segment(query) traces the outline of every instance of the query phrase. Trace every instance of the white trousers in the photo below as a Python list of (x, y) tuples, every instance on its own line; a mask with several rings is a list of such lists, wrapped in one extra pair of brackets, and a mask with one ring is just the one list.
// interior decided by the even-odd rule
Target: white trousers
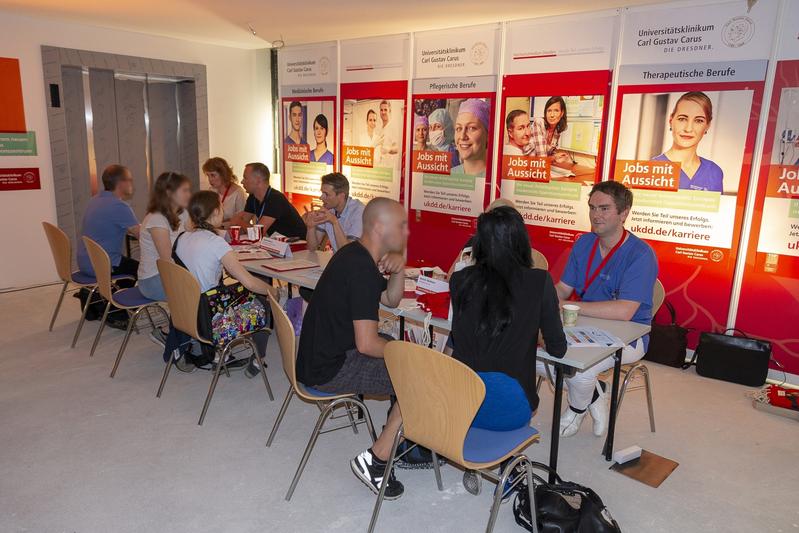
[[(614, 366), (615, 359), (612, 355), (590, 368), (582, 372), (578, 371), (574, 376), (565, 378), (564, 382), (568, 392), (568, 404), (576, 410), (584, 410), (590, 405), (598, 379), (598, 375)], [(643, 341), (639, 340), (633, 344), (625, 346), (622, 351), (622, 364), (631, 364), (641, 359), (645, 353)], [(547, 376), (543, 363), (540, 359), (537, 363), (537, 375)], [(554, 380), (554, 369), (550, 367), (551, 374)]]

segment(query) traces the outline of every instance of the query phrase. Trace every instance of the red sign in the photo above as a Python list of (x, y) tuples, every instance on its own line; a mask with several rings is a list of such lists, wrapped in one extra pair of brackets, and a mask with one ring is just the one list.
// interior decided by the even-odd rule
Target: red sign
[(502, 155), (502, 178), (515, 180), (548, 183), (550, 182), (550, 173), (551, 165), (548, 157), (536, 157), (513, 155)]
[(307, 163), (310, 162), (310, 148), (308, 144), (285, 144), (286, 152), (285, 157), (286, 161), (301, 162)]
[(615, 165), (614, 180), (622, 183), (632, 189), (645, 189), (667, 191), (677, 191), (679, 184), (681, 165), (670, 161), (630, 160), (617, 160)]
[(41, 190), (39, 168), (0, 168), (0, 191), (6, 190)]

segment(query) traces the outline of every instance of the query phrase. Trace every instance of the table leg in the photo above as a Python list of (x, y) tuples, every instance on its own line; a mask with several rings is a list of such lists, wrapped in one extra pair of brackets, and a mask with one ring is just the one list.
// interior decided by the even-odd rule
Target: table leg
[(615, 431), (615, 427), (618, 408), (618, 396), (622, 356), (622, 348), (615, 352), (614, 358), (613, 379), (611, 393), (611, 400), (608, 432), (604, 448), (604, 453), (606, 461), (611, 461), (612, 459)]
[[(564, 383), (562, 366), (558, 364), (554, 364), (555, 378), (555, 386), (553, 410), (551, 430), (551, 441), (549, 466), (553, 471), (557, 471), (559, 439), (560, 421), (562, 403), (563, 383)], [(550, 484), (555, 482), (554, 474), (550, 473), (549, 479)]]
[(287, 282), (287, 298), (290, 299), (293, 297), (293, 288), (292, 284)]
[(429, 339), (430, 337), (429, 345), (428, 347), (432, 349), (434, 345), (433, 339), (434, 329), (432, 325), (430, 325), (429, 328)]
[(404, 341), (405, 339), (405, 320), (404, 316), (400, 316), (399, 319), (399, 337), (401, 337), (397, 340)]

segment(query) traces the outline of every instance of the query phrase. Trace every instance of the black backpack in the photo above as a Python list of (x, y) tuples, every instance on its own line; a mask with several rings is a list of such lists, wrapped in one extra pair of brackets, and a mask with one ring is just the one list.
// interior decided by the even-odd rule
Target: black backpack
[[(617, 523), (611, 516), (599, 496), (591, 489), (576, 483), (563, 481), (554, 470), (541, 463), (531, 462), (533, 467), (554, 475), (555, 482), (551, 483), (534, 473), (534, 478), (538, 532), (543, 533), (620, 533), (621, 531)], [(513, 512), (516, 522), (528, 531), (533, 531), (531, 520), (529, 494), (525, 478), (518, 486), (513, 505)]]

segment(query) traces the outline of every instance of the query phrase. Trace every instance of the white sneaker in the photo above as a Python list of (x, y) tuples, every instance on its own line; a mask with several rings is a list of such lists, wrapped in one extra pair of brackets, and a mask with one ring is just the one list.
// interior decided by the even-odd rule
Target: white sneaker
[(609, 410), (607, 400), (607, 393), (605, 393), (599, 383), (597, 382), (596, 387), (599, 397), (596, 401), (589, 405), (588, 409), (593, 419), (593, 433), (595, 436), (600, 437), (607, 431), (609, 423)]
[(587, 412), (577, 413), (568, 407), (561, 416), (560, 427), (560, 437), (569, 437), (575, 435), (578, 431)]

